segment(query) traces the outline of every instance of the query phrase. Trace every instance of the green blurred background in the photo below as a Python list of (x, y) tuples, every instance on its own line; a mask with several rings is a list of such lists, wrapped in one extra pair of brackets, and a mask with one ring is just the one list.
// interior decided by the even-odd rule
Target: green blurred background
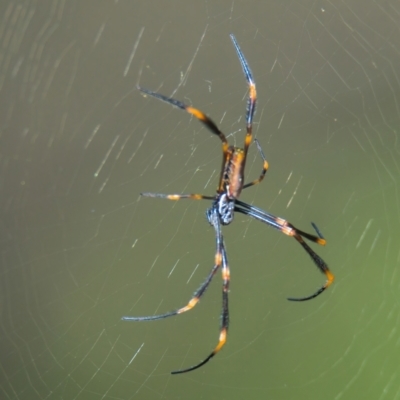
[[(400, 5), (398, 1), (212, 1), (3, 1), (0, 7), (0, 207), (1, 211), (0, 372), (0, 397), (6, 399), (383, 399), (400, 399), (400, 348), (399, 344), (400, 300), (399, 250)], [(206, 356), (217, 342), (221, 301), (221, 281), (218, 275), (201, 303), (193, 311), (169, 320), (144, 323), (121, 322), (122, 315), (151, 315), (183, 306), (214, 264), (215, 239), (204, 213), (210, 203), (191, 201), (172, 202), (139, 197), (140, 191), (214, 194), (221, 161), (221, 143), (188, 114), (143, 96), (135, 89), (137, 83), (194, 105), (213, 117), (232, 143), (242, 147), (247, 87), (228, 33), (234, 33), (252, 69), (260, 97), (253, 129), (271, 165), (263, 184), (243, 192), (241, 199), (285, 218), (301, 229), (312, 231), (310, 221), (316, 222), (328, 241), (327, 247), (312, 246), (328, 263), (336, 278), (334, 285), (318, 298), (306, 303), (289, 303), (285, 297), (310, 295), (325, 280), (295, 240), (239, 214), (224, 231), (231, 271), (229, 343), (209, 364), (187, 375), (171, 376), (170, 371), (195, 364)], [(251, 146), (246, 172), (248, 180), (258, 176), (262, 165), (255, 146)]]

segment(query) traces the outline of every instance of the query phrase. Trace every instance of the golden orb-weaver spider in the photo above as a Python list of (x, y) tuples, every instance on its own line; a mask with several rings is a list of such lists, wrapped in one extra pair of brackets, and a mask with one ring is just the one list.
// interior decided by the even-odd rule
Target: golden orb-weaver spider
[(247, 215), (265, 223), (296, 239), (308, 254), (321, 272), (325, 274), (327, 279), (324, 285), (311, 295), (300, 298), (288, 298), (293, 301), (303, 301), (315, 298), (331, 285), (334, 280), (334, 276), (330, 271), (327, 265), (308, 245), (303, 238), (324, 246), (326, 242), (316, 226), (312, 224), (318, 236), (307, 233), (296, 228), (286, 220), (272, 215), (256, 207), (238, 200), (242, 190), (257, 184), (263, 180), (268, 168), (268, 163), (257, 139), (254, 140), (263, 161), (263, 166), (260, 176), (252, 182), (244, 184), (244, 170), (249, 146), (252, 140), (252, 126), (257, 96), (255, 83), (247, 62), (233, 34), (230, 34), (231, 38), (241, 64), (246, 79), (249, 86), (249, 96), (246, 117), (246, 134), (243, 148), (236, 147), (229, 145), (226, 137), (212, 120), (198, 109), (188, 106), (177, 100), (140, 87), (137, 88), (142, 92), (186, 111), (202, 122), (211, 132), (219, 137), (222, 143), (222, 167), (216, 195), (210, 196), (199, 194), (174, 194), (142, 193), (142, 196), (149, 197), (165, 198), (171, 200), (187, 199), (202, 200), (212, 200), (212, 204), (206, 213), (209, 223), (214, 227), (216, 238), (216, 246), (215, 263), (206, 279), (194, 293), (187, 305), (176, 310), (161, 315), (138, 317), (122, 317), (126, 321), (145, 321), (161, 319), (180, 314), (193, 308), (204, 294), (217, 270), (221, 267), (223, 284), (222, 289), (223, 294), (220, 333), (218, 343), (212, 352), (201, 362), (188, 368), (171, 372), (177, 374), (192, 371), (202, 366), (221, 350), (226, 342), (229, 322), (228, 299), (230, 272), (222, 234), (221, 225), (228, 225), (233, 221), (234, 211)]

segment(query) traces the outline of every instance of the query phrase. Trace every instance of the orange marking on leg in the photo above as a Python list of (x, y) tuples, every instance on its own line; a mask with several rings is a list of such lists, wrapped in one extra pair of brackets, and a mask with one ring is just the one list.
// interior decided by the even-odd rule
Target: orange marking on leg
[(227, 338), (227, 331), (225, 327), (220, 333), (219, 342), (214, 351), (214, 354), (218, 352), (219, 352), (226, 342)]
[(293, 236), (295, 235), (295, 231), (291, 228), (290, 227), (286, 227), (283, 229), (283, 233), (284, 233), (289, 236)]
[(289, 223), (284, 219), (279, 217), (275, 217), (275, 222), (281, 226), (281, 231), (285, 234), (289, 236), (295, 236), (297, 231), (287, 224)]
[(167, 199), (172, 200), (178, 200), (182, 197), (180, 195), (172, 194), (174, 195), (169, 195), (168, 194)]
[(229, 268), (228, 270), (227, 268), (223, 270), (222, 273), (222, 278), (225, 282), (226, 281), (230, 279), (230, 273)]
[(222, 254), (219, 252), (217, 252), (215, 256), (215, 264), (217, 265), (221, 265), (222, 263)]
[(182, 313), (190, 310), (191, 309), (198, 303), (199, 299), (200, 298), (196, 297), (192, 299), (191, 299), (187, 305), (187, 306), (184, 307), (177, 311), (177, 314), (181, 314)]
[(249, 97), (253, 100), (255, 100), (257, 96), (256, 88), (254, 84), (250, 84), (249, 95)]
[(327, 282), (325, 286), (327, 288), (332, 284), (335, 278), (333, 274), (328, 270), (326, 272), (325, 270), (326, 277), (327, 275)]
[(251, 133), (247, 135), (246, 134), (245, 141), (245, 146), (246, 148), (249, 147), (252, 139), (252, 137)]
[(199, 110), (189, 106), (187, 108), (186, 106), (186, 111), (193, 115), (200, 120), (204, 121), (208, 119), (207, 118), (205, 114)]
[(326, 241), (325, 239), (319, 238), (317, 238), (319, 239), (315, 242), (321, 245), (325, 246), (327, 242)]

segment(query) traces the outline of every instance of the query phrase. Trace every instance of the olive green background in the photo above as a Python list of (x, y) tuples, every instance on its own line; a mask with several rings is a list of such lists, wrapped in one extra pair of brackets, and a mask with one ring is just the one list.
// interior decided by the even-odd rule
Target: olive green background
[[(0, 283), (0, 398), (8, 399), (395, 399), (400, 398), (399, 184), (400, 72), (400, 4), (395, 1), (350, 0), (338, 2), (316, 1), (71, 1), (3, 1), (0, 7)], [(171, 376), (170, 371), (195, 364), (207, 355), (217, 342), (221, 299), (221, 279), (217, 275), (203, 301), (191, 312), (163, 321), (136, 323), (121, 322), (123, 315), (151, 315), (183, 306), (214, 264), (214, 232), (205, 219), (206, 201), (168, 201), (140, 197), (140, 191), (214, 194), (221, 163), (221, 143), (190, 115), (142, 95), (135, 89), (137, 84), (178, 98), (210, 114), (235, 145), (243, 146), (247, 86), (228, 33), (234, 33), (252, 69), (259, 98), (253, 129), (271, 165), (264, 182), (243, 192), (241, 199), (289, 220), (297, 227), (312, 232), (310, 221), (315, 222), (328, 240), (327, 247), (312, 246), (328, 263), (337, 280), (327, 292), (307, 303), (289, 303), (285, 297), (306, 296), (325, 281), (296, 241), (260, 223), (238, 215), (224, 233), (231, 271), (230, 311), (231, 323), (227, 345), (209, 364), (187, 375)], [(246, 171), (247, 180), (258, 177), (262, 164), (255, 146), (251, 146)]]

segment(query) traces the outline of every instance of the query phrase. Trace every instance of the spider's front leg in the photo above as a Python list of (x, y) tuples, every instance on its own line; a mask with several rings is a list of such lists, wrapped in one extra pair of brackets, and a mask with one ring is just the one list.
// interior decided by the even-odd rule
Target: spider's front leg
[(203, 199), (208, 200), (214, 200), (216, 196), (210, 196), (199, 194), (166, 194), (156, 193), (144, 192), (140, 195), (144, 197), (160, 198), (164, 198), (170, 200), (174, 200), (174, 201), (182, 199), (188, 199), (199, 200)]

